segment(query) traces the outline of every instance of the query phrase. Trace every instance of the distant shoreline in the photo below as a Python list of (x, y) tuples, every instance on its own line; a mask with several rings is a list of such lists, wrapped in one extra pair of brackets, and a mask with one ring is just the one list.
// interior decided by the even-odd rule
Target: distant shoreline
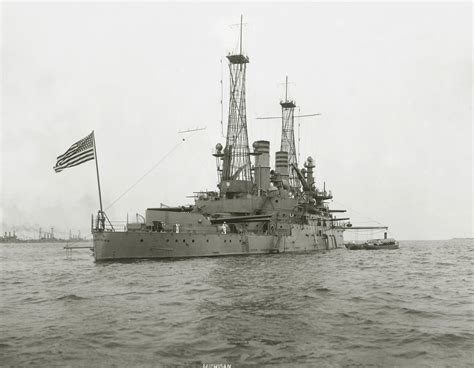
[(64, 243), (88, 243), (93, 241), (92, 239), (88, 240), (89, 239), (81, 240), (68, 240), (59, 239), (55, 240), (48, 241), (28, 240), (19, 240), (8, 242), (0, 242), (0, 244), (45, 244)]

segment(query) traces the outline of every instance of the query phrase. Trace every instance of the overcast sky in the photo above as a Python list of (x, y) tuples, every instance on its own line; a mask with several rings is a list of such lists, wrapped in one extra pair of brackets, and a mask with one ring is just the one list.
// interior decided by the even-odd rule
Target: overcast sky
[[(104, 204), (105, 208), (174, 148), (159, 166), (106, 212), (112, 219), (123, 220), (150, 207), (192, 203), (192, 191), (215, 190), (217, 178), (212, 150), (217, 142), (225, 143), (220, 128), (220, 95), (221, 59), (237, 45), (237, 28), (232, 26), (244, 14), (244, 49), (250, 58), (247, 76), (247, 115), (250, 141), (270, 139), (272, 152), (279, 150), (280, 120), (255, 120), (260, 116), (279, 115), (285, 75), (289, 75), (291, 97), (295, 99), (301, 114), (321, 113), (321, 117), (301, 119), (301, 158), (315, 157), (317, 186), (330, 188), (335, 196), (331, 208), (348, 208), (354, 224), (366, 224), (372, 219), (389, 226), (393, 235), (400, 239), (438, 239), (472, 236), (472, 190), (471, 27), (471, 4), (347, 3), (254, 4), (80, 3), (2, 3), (2, 60), (1, 190), (2, 232), (15, 229), (20, 233), (54, 226), (58, 232), (90, 232), (90, 214), (98, 209), (97, 180), (93, 161), (57, 174), (52, 170), (57, 156), (78, 140), (95, 130)], [(227, 118), (228, 68), (224, 59), (224, 126)], [(177, 131), (198, 126), (208, 129), (183, 138)]]

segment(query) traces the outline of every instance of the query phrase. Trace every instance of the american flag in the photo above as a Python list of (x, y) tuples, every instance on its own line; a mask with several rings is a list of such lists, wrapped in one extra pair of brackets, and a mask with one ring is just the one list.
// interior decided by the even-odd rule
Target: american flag
[(63, 169), (79, 165), (95, 158), (94, 151), (94, 131), (92, 133), (75, 143), (63, 154), (57, 157), (57, 162), (53, 169), (57, 172), (63, 171)]

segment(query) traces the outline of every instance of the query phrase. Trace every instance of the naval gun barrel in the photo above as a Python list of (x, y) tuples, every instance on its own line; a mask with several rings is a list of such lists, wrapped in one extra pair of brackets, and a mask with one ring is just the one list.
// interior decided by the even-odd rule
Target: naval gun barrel
[(352, 226), (350, 227), (344, 227), (345, 230), (366, 230), (379, 229), (383, 229), (388, 230), (388, 226)]
[(254, 222), (263, 222), (271, 220), (272, 216), (273, 215), (250, 215), (246, 216), (241, 216), (225, 217), (212, 219), (210, 220), (211, 224), (221, 224), (225, 222), (228, 223)]

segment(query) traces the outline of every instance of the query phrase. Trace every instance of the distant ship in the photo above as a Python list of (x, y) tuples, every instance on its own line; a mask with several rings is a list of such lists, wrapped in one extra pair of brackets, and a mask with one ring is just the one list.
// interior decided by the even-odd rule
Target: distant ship
[(12, 243), (19, 242), (19, 240), (15, 232), (14, 230), (12, 235), (12, 232), (4, 232), (4, 236), (0, 236), (0, 242), (3, 243)]
[(39, 228), (39, 234), (37, 239), (31, 238), (21, 238), (16, 235), (15, 231), (11, 232), (5, 232), (3, 236), (0, 236), (0, 243), (55, 243), (72, 242), (76, 243), (83, 242), (89, 242), (91, 241), (81, 237), (80, 234), (76, 235), (69, 234), (69, 239), (57, 238), (54, 233), (52, 226), (51, 228), (51, 232), (46, 232)]
[(228, 122), (225, 146), (219, 143), (215, 147), (214, 157), (217, 163), (218, 191), (197, 192), (194, 205), (173, 207), (148, 208), (142, 223), (127, 224), (123, 232), (115, 229), (101, 210), (92, 222), (93, 251), (95, 261), (148, 258), (171, 258), (321, 251), (344, 246), (343, 232), (348, 229), (356, 229), (347, 222), (348, 218), (337, 218), (334, 214), (346, 211), (330, 209), (326, 202), (334, 197), (325, 187), (318, 189), (315, 182), (315, 161), (309, 156), (301, 167), (297, 159), (294, 131), (295, 101), (287, 98), (281, 101), (282, 116), (281, 145), (275, 155), (275, 162), (272, 170), (270, 160), (270, 142), (266, 140), (253, 141), (251, 152), (248, 141), (246, 111), (246, 69), (250, 59), (242, 53), (242, 39), (240, 39), (240, 52), (228, 55), (230, 75), (230, 88)]

